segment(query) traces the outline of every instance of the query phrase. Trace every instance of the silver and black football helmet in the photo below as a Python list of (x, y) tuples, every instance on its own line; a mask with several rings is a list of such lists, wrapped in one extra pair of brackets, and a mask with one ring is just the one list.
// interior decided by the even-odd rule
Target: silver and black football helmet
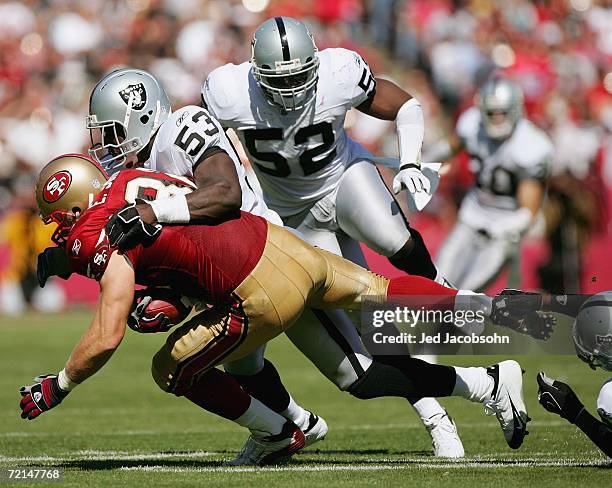
[(579, 358), (586, 362), (593, 369), (599, 367), (612, 372), (612, 291), (606, 291), (594, 295), (584, 302), (576, 317), (573, 328), (573, 336), (576, 352)]
[(266, 20), (255, 32), (252, 42), (252, 54), (251, 63), (254, 77), (270, 102), (288, 111), (301, 109), (314, 96), (318, 75), (319, 61), (316, 46), (312, 35), (304, 23), (293, 18), (280, 16)]
[(498, 140), (502, 140), (508, 138), (513, 132), (517, 124), (523, 113), (523, 94), (521, 89), (518, 84), (506, 78), (497, 77), (489, 80), (480, 88), (477, 99), (479, 108), (481, 113), (481, 118), (484, 130), (491, 139)]
[(95, 86), (90, 97), (89, 114), (86, 118), (86, 126), (92, 137), (92, 146), (88, 153), (110, 174), (123, 168), (127, 154), (136, 154), (146, 146), (161, 124), (167, 119), (171, 112), (171, 107), (167, 94), (159, 82), (149, 72), (131, 68), (124, 68), (113, 71), (102, 78)]

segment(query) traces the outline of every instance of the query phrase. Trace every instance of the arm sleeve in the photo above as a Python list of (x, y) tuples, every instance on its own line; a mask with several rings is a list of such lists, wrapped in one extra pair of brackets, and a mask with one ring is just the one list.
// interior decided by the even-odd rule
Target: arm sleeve
[(598, 448), (608, 456), (612, 458), (612, 428), (606, 424), (600, 421), (593, 416), (584, 408), (576, 420), (575, 424), (585, 433)]
[[(70, 266), (74, 271), (81, 275), (98, 281), (102, 278), (113, 250), (108, 242), (108, 238), (103, 228), (95, 228), (88, 226), (89, 228), (84, 229), (68, 241), (67, 249)], [(78, 252), (74, 252), (75, 242), (78, 242)]]

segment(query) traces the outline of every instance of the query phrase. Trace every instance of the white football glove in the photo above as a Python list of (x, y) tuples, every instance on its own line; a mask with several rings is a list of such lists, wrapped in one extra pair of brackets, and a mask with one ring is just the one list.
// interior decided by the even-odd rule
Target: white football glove
[(419, 168), (413, 166), (400, 170), (393, 180), (393, 190), (396, 195), (405, 188), (412, 194), (424, 192), (425, 193), (430, 193), (431, 188), (431, 184), (428, 178), (423, 174)]

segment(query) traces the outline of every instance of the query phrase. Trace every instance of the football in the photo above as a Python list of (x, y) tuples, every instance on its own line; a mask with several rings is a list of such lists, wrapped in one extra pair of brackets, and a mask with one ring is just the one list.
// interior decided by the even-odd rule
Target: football
[(181, 296), (169, 288), (147, 288), (139, 292), (140, 297), (149, 296), (152, 298), (151, 302), (148, 304), (142, 314), (142, 318), (146, 320), (154, 320), (162, 312), (168, 319), (168, 325), (176, 325), (183, 321), (189, 314), (192, 308), (185, 305), (181, 300)]

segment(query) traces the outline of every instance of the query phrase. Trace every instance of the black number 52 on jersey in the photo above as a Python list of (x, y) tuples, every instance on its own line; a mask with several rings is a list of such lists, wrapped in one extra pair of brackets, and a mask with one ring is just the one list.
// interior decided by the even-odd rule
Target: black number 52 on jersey
[[(336, 149), (332, 147), (335, 139), (331, 123), (325, 121), (299, 129), (294, 136), (294, 144), (299, 145), (306, 144), (312, 137), (321, 136), (321, 143), (302, 152), (299, 157), (299, 164), (305, 176), (318, 172), (333, 160), (336, 154)], [(288, 177), (291, 172), (288, 162), (283, 156), (276, 152), (259, 151), (257, 147), (257, 141), (282, 141), (283, 137), (283, 128), (268, 128), (264, 129), (249, 129), (244, 131), (245, 148), (251, 157), (257, 160), (252, 162), (261, 172), (278, 177)], [(319, 159), (314, 159), (325, 154), (328, 153)], [(271, 163), (270, 165), (262, 163)]]

